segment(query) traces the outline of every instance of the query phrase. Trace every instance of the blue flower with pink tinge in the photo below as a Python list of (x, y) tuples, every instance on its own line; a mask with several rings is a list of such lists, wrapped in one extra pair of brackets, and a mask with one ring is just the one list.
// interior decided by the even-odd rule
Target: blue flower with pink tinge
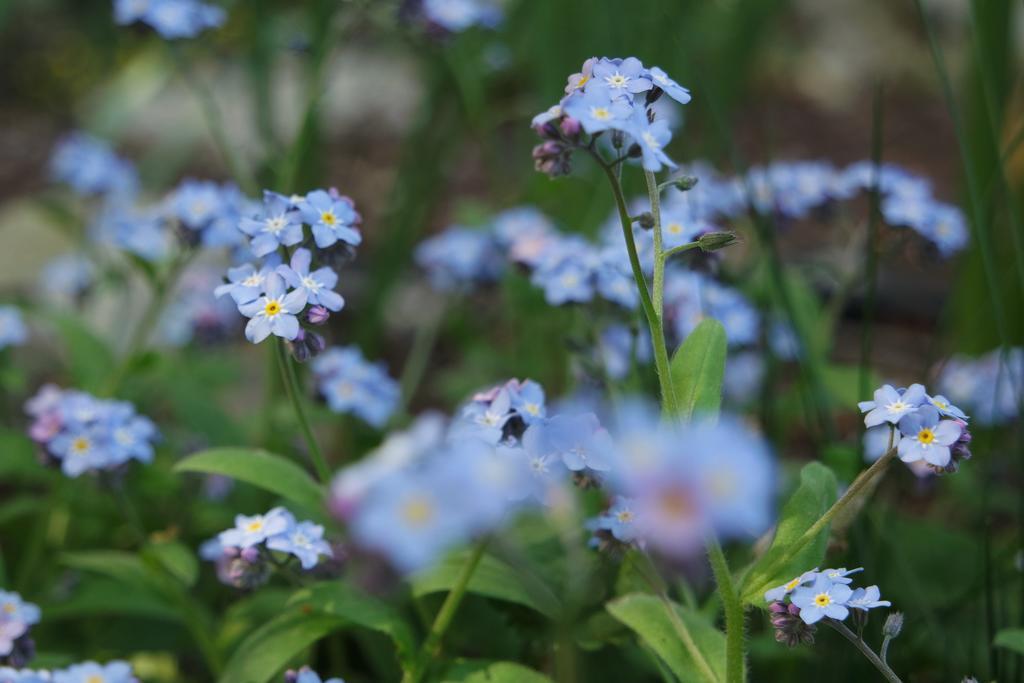
[(289, 265), (281, 265), (276, 270), (295, 291), (303, 291), (306, 295), (307, 303), (324, 307), (331, 311), (339, 311), (344, 305), (344, 298), (332, 289), (337, 285), (338, 275), (328, 267), (322, 267), (311, 272), (312, 253), (307, 249), (301, 248), (294, 252)]
[(340, 241), (351, 246), (358, 246), (362, 240), (362, 236), (356, 227), (359, 222), (359, 216), (350, 200), (346, 198), (335, 196), (325, 190), (315, 190), (306, 195), (305, 201), (298, 206), (304, 221), (311, 226), (316, 245), (320, 248), (326, 248)]

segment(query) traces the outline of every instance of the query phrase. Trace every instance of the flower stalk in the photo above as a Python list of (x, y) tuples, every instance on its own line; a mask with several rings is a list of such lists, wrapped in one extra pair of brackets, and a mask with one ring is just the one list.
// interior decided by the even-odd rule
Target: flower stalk
[(282, 340), (278, 339), (276, 345), (278, 363), (285, 387), (308, 448), (310, 456), (320, 482), (326, 484), (330, 479), (330, 472), (312, 429), (303, 406), (297, 376), (292, 361), (289, 357), (285, 344)]

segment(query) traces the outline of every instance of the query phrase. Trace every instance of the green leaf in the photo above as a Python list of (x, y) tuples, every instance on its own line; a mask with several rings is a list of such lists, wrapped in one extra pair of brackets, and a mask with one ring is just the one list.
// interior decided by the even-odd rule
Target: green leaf
[(360, 591), (341, 581), (331, 581), (314, 585), (295, 594), (289, 602), (289, 606), (299, 608), (304, 612), (317, 612), (341, 619), (346, 623), (358, 626), (382, 633), (390, 637), (395, 644), (400, 660), (404, 661), (414, 653), (415, 643), (412, 630), (403, 618), (387, 604)]
[(177, 541), (168, 541), (166, 542), (153, 542), (148, 544), (143, 551), (145, 557), (155, 562), (186, 586), (194, 585), (198, 577), (199, 568), (195, 553), (185, 545)]
[[(542, 581), (531, 574), (516, 569), (492, 555), (485, 554), (471, 578), (467, 590), (484, 596), (526, 606), (552, 619), (557, 617), (561, 609), (560, 600)], [(417, 597), (431, 593), (449, 591), (454, 585), (471, 552), (467, 550), (454, 553), (433, 567), (413, 576), (411, 582), (413, 593)]]
[(1009, 649), (1021, 655), (1024, 655), (1024, 629), (1018, 628), (1016, 629), (1003, 629), (997, 633), (994, 642), (995, 646)]
[(310, 511), (322, 510), (324, 494), (321, 488), (306, 471), (292, 461), (264, 450), (240, 448), (216, 448), (199, 452), (180, 461), (174, 468), (179, 472), (197, 472), (224, 475), (253, 485), (276, 494)]
[[(705, 681), (706, 677), (681, 641), (660, 597), (645, 593), (634, 593), (609, 602), (605, 607), (614, 617), (634, 631), (646, 645), (652, 649), (680, 681)], [(688, 629), (697, 648), (707, 661), (713, 673), (722, 681), (725, 677), (725, 636), (702, 616), (695, 612), (675, 603), (670, 603)]]
[(48, 621), (71, 620), (87, 617), (131, 616), (158, 619), (166, 621), (181, 621), (181, 615), (163, 599), (150, 590), (108, 578), (98, 577), (90, 577), (74, 588), (70, 596), (52, 604), (43, 603), (42, 607)]
[(497, 662), (466, 660), (462, 660), (453, 664), (446, 673), (444, 677), (440, 679), (440, 683), (551, 683), (551, 679), (546, 675), (524, 666), (513, 662)]
[(65, 553), (60, 556), (61, 563), (72, 568), (90, 572), (109, 577), (122, 583), (158, 591), (162, 590), (162, 585), (146, 567), (139, 557), (131, 553), (119, 551), (97, 550)]
[(36, 450), (34, 444), (24, 433), (9, 428), (0, 428), (0, 480), (5, 483), (18, 481), (27, 482), (42, 482), (61, 476), (54, 470), (42, 466), (35, 455)]
[(679, 409), (679, 415), (684, 421), (702, 413), (717, 414), (720, 409), (722, 386), (727, 350), (726, 334), (721, 322), (707, 317), (691, 332), (678, 348), (671, 362), (671, 377)]
[(309, 611), (305, 609), (294, 609), (281, 614), (254, 631), (238, 646), (222, 673), (220, 679), (221, 683), (265, 683), (279, 678), (283, 669), (295, 657), (322, 638), (344, 626), (346, 620), (328, 614)]
[(768, 570), (782, 557), (789, 554), (791, 545), (830, 508), (836, 499), (837, 483), (834, 475), (830, 469), (820, 463), (812, 462), (801, 470), (800, 485), (783, 507), (772, 543), (767, 551), (750, 569), (741, 589), (742, 598), (746, 602), (759, 607), (765, 607), (763, 593), (770, 588), (784, 583), (794, 577), (819, 565), (824, 558), (830, 531), (828, 525), (813, 539), (802, 548), (778, 570), (769, 574)]

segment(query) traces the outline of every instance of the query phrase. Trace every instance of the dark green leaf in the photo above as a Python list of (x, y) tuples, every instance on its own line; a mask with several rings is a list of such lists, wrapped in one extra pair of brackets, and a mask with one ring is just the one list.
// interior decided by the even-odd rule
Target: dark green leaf
[(831, 470), (822, 464), (811, 462), (801, 470), (800, 485), (783, 507), (772, 543), (768, 550), (750, 569), (741, 589), (744, 601), (759, 607), (765, 607), (763, 596), (765, 591), (819, 565), (825, 555), (830, 529), (827, 525), (817, 536), (798, 551), (777, 571), (767, 572), (783, 557), (790, 553), (789, 546), (823, 515), (836, 500), (837, 482)]
[(464, 660), (455, 663), (448, 671), (444, 677), (440, 679), (440, 683), (551, 683), (551, 679), (546, 675), (514, 662), (495, 662)]
[[(613, 616), (634, 631), (646, 646), (651, 648), (680, 681), (704, 681), (708, 678), (691, 656), (674, 628), (661, 598), (645, 593), (637, 593), (621, 597), (608, 603), (605, 607)], [(725, 676), (725, 636), (702, 616), (678, 604), (670, 603), (690, 633), (697, 648), (704, 657), (713, 673), (723, 681)]]
[[(468, 591), (488, 597), (515, 603), (529, 607), (551, 618), (556, 618), (561, 608), (559, 599), (541, 580), (525, 571), (518, 570), (492, 555), (485, 554), (469, 582)], [(414, 595), (419, 596), (436, 592), (446, 592), (452, 588), (463, 568), (471, 551), (462, 551), (451, 555), (433, 567), (413, 577), (411, 582)]]
[(311, 612), (305, 609), (294, 609), (283, 613), (255, 630), (238, 646), (221, 675), (220, 683), (266, 683), (280, 678), (281, 672), (292, 659), (322, 638), (344, 626), (346, 621), (342, 618), (319, 612)]
[(176, 465), (175, 470), (181, 472), (197, 472), (224, 475), (253, 485), (276, 494), (301, 506), (306, 510), (313, 511), (322, 509), (324, 495), (322, 489), (300, 466), (280, 456), (258, 449), (234, 448), (217, 448), (199, 452), (183, 460)]
[(195, 553), (189, 548), (177, 541), (150, 542), (144, 550), (144, 555), (157, 563), (173, 576), (186, 586), (194, 585), (198, 577), (199, 568)]
[(341, 619), (346, 623), (358, 626), (382, 633), (390, 637), (395, 643), (400, 660), (404, 660), (413, 654), (415, 646), (412, 630), (402, 617), (388, 605), (340, 581), (332, 581), (317, 584), (295, 594), (288, 604), (293, 608), (298, 607), (307, 612), (317, 612)]
[(1024, 655), (1024, 629), (1020, 628), (1014, 629), (1003, 629), (997, 633), (994, 642), (995, 646), (1009, 649), (1021, 655)]
[(710, 317), (702, 321), (687, 337), (678, 348), (671, 362), (671, 378), (679, 409), (679, 415), (684, 421), (702, 413), (715, 414), (720, 410), (722, 385), (726, 359), (727, 345), (725, 330), (720, 322)]

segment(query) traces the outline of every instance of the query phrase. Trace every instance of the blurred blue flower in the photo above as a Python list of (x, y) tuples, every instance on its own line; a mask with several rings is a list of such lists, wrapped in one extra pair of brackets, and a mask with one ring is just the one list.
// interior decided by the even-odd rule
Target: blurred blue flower
[[(27, 669), (21, 669), (21, 670), (0, 666), (0, 683), (52, 683), (52, 679), (48, 671), (35, 671)], [(3, 643), (5, 637), (2, 626), (0, 626), (0, 643)], [(2, 652), (2, 645), (0, 645), (0, 652)]]
[(208, 29), (221, 26), (226, 19), (226, 13), (220, 7), (195, 0), (114, 0), (114, 17), (117, 24), (126, 25), (139, 21), (147, 24), (163, 37), (168, 39), (193, 38)]
[(624, 543), (630, 543), (638, 540), (639, 534), (632, 499), (620, 496), (616, 496), (608, 510), (593, 520), (590, 528), (594, 531), (602, 530), (608, 532), (617, 540)]
[(540, 426), (539, 442), (547, 453), (560, 457), (567, 468), (572, 471), (590, 470), (600, 472), (611, 470), (613, 459), (613, 446), (610, 437), (593, 413), (555, 415)]
[(304, 666), (297, 671), (289, 671), (285, 673), (284, 678), (285, 683), (345, 683), (341, 678), (330, 678), (323, 682), (318, 674), (307, 666)]
[(645, 329), (635, 330), (626, 325), (613, 323), (600, 332), (597, 353), (609, 379), (620, 380), (626, 377), (634, 362), (642, 364), (650, 363), (652, 356), (652, 349), (649, 332)]
[(296, 316), (306, 306), (306, 294), (304, 290), (298, 289), (287, 292), (284, 280), (276, 273), (271, 273), (266, 277), (265, 294), (256, 300), (239, 305), (239, 311), (250, 319), (245, 328), (246, 338), (253, 343), (260, 343), (271, 334), (289, 340), (295, 339), (299, 332), (299, 323)]
[(292, 207), (289, 200), (278, 194), (266, 191), (260, 214), (255, 217), (242, 216), (237, 228), (250, 237), (250, 247), (256, 256), (261, 257), (276, 251), (280, 245), (291, 246), (301, 243), (304, 235), (299, 211)]
[(881, 600), (879, 586), (873, 585), (865, 588), (856, 588), (846, 602), (848, 608), (865, 611), (879, 607), (891, 607), (891, 602), (887, 600)]
[(1024, 384), (1024, 349), (1017, 347), (1006, 349), (996, 349), (978, 358), (955, 356), (941, 365), (938, 374), (938, 385), (943, 394), (955, 403), (970, 410), (973, 421), (983, 425), (996, 425), (1008, 422), (1017, 418), (1019, 393)]
[(0, 619), (20, 622), (30, 626), (38, 623), (41, 615), (40, 609), (35, 604), (25, 601), (18, 593), (8, 591), (0, 590)]
[(811, 585), (797, 587), (791, 594), (791, 602), (800, 609), (800, 618), (807, 624), (813, 624), (825, 617), (843, 621), (850, 614), (846, 604), (853, 592), (846, 584), (834, 583), (825, 576), (818, 574)]
[(312, 369), (319, 392), (324, 396), (330, 409), (339, 413), (353, 413), (374, 427), (382, 428), (397, 408), (400, 396), (400, 388), (397, 382), (389, 376), (384, 364), (368, 362), (357, 346), (327, 349), (313, 361)]
[(139, 182), (136, 171), (131, 163), (118, 157), (107, 143), (85, 133), (75, 132), (61, 139), (56, 146), (50, 161), (51, 173), (55, 180), (65, 183), (78, 193), (86, 196), (101, 195), (121, 197), (131, 197), (137, 192)]
[(20, 310), (13, 306), (0, 306), (0, 350), (12, 346), (19, 346), (25, 343), (28, 338), (28, 329), (25, 324)]
[(667, 95), (681, 104), (687, 104), (692, 99), (688, 89), (680, 85), (674, 80), (668, 76), (666, 72), (660, 68), (655, 66), (648, 69), (648, 75), (653, 85), (661, 89)]
[(328, 267), (323, 267), (314, 271), (310, 271), (312, 255), (308, 249), (300, 248), (294, 252), (289, 265), (282, 265), (277, 268), (277, 272), (284, 278), (287, 283), (297, 291), (304, 291), (309, 304), (322, 306), (331, 311), (339, 311), (344, 305), (344, 298), (332, 289), (337, 285), (338, 275)]
[(358, 222), (358, 215), (350, 201), (344, 198), (335, 198), (325, 190), (316, 190), (309, 193), (299, 208), (304, 221), (311, 226), (316, 245), (320, 248), (327, 248), (339, 240), (351, 246), (358, 246), (362, 240), (361, 234), (355, 227)]
[(38, 285), (47, 295), (57, 297), (72, 298), (76, 297), (90, 287), (95, 280), (95, 266), (89, 258), (77, 252), (72, 252), (56, 257), (43, 266), (39, 274)]
[(91, 661), (73, 665), (65, 669), (54, 671), (52, 675), (53, 683), (139, 683), (133, 674), (131, 665), (122, 661), (114, 661), (103, 664), (99, 664)]
[(505, 262), (492, 234), (488, 232), (459, 226), (451, 226), (442, 232), (420, 243), (415, 250), (415, 259), (418, 266), (424, 269), (433, 287), (442, 291), (453, 291), (467, 289), (474, 285), (492, 283), (499, 279), (505, 267)]
[(954, 420), (941, 420), (939, 412), (930, 405), (923, 405), (900, 419), (898, 425), (902, 436), (898, 449), (899, 457), (905, 462), (911, 463), (922, 460), (937, 467), (944, 467), (949, 464), (951, 457), (950, 448), (962, 434), (961, 424)]
[(499, 4), (494, 0), (422, 0), (422, 12), (425, 19), (434, 24), (448, 31), (455, 33), (463, 31), (475, 25), (492, 28), (498, 25), (503, 20), (503, 13)]
[(546, 408), (545, 395), (542, 385), (532, 380), (526, 380), (515, 385), (510, 392), (510, 406), (527, 425), (543, 420), (546, 416)]

